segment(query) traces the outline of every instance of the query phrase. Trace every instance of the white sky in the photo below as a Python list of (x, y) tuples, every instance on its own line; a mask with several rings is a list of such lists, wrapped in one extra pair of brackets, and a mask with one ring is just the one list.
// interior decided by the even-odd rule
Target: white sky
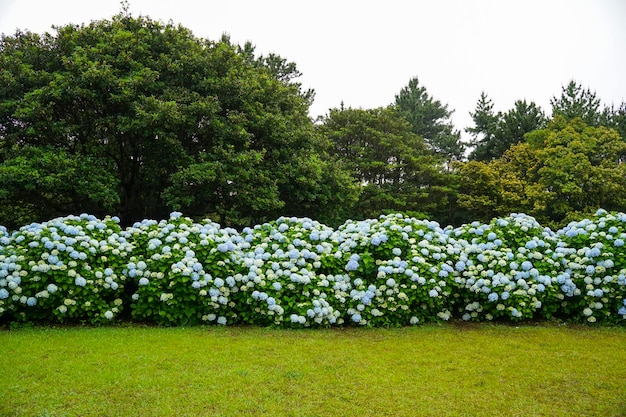
[[(303, 75), (300, 79), (304, 87), (316, 89), (316, 98), (310, 116), (322, 115), (342, 102), (347, 106), (369, 108), (388, 105), (413, 76), (417, 76), (430, 94), (456, 111), (453, 117), (456, 127), (461, 130), (472, 124), (469, 112), (474, 110), (481, 91), (486, 91), (498, 110), (507, 111), (517, 98), (535, 101), (548, 115), (551, 111), (549, 101), (572, 79), (595, 91), (605, 104), (619, 104), (626, 99), (626, 0), (452, 0), (426, 1), (388, 0), (382, 1), (360, 0), (205, 0), (129, 0), (132, 15), (147, 15), (153, 19), (178, 23), (192, 30), (197, 37), (216, 40), (224, 33), (229, 33), (233, 42), (242, 43), (249, 39), (263, 55), (272, 52), (296, 63)], [(40, 33), (51, 30), (51, 26), (110, 18), (122, 9), (118, 0), (0, 0), (0, 33), (13, 34), (17, 28)]]

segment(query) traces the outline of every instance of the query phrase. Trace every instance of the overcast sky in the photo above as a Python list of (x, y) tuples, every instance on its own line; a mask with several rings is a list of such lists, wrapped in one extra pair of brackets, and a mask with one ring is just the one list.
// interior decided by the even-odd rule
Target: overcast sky
[[(274, 52), (295, 63), (303, 74), (299, 81), (316, 91), (316, 98), (311, 110), (311, 116), (321, 115), (344, 102), (345, 106), (371, 108), (388, 105), (411, 78), (417, 76), (432, 96), (456, 110), (453, 119), (459, 130), (471, 125), (470, 111), (474, 109), (481, 91), (486, 91), (498, 110), (507, 111), (517, 98), (534, 101), (550, 114), (550, 97), (560, 94), (562, 87), (572, 79), (595, 91), (605, 104), (619, 104), (626, 99), (626, 0), (454, 0), (422, 1), (390, 0), (380, 1), (358, 0), (215, 0), (130, 0), (130, 10), (135, 15), (146, 15), (154, 19), (179, 23), (192, 30), (197, 37), (214, 40), (227, 32), (235, 43), (253, 42), (260, 53)], [(0, 33), (11, 34), (18, 28), (40, 33), (52, 30), (51, 25), (78, 24), (111, 17), (121, 9), (120, 0), (0, 0)]]

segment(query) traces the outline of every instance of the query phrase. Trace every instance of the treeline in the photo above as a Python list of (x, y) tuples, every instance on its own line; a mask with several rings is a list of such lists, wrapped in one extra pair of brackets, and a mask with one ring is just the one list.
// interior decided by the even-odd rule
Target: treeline
[(55, 33), (38, 34), (21, 31), (0, 37), (0, 222), (10, 228), (65, 215), (86, 212), (99, 216), (118, 215), (125, 226), (145, 218), (163, 218), (176, 209), (195, 219), (209, 217), (227, 226), (244, 227), (284, 216), (312, 217), (335, 227), (348, 219), (374, 218), (383, 213), (397, 212), (455, 225), (524, 211), (549, 226), (560, 226), (570, 218), (594, 213), (597, 209), (622, 210), (626, 201), (626, 104), (604, 109), (596, 95), (572, 80), (553, 101), (550, 117), (533, 102), (519, 101), (507, 113), (494, 113), (492, 101), (483, 92), (472, 115), (475, 125), (466, 129), (474, 140), (466, 145), (450, 120), (453, 111), (430, 95), (414, 77), (388, 107), (372, 109), (335, 108), (314, 122), (307, 114), (315, 92), (301, 88), (297, 66), (276, 54), (257, 55), (252, 44), (235, 45), (226, 36), (216, 42), (197, 38), (187, 28), (131, 15), (126, 8), (109, 20), (57, 27)]

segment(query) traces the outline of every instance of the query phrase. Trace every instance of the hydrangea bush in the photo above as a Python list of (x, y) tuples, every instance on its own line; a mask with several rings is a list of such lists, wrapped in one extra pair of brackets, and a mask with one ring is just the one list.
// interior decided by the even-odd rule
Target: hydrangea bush
[(447, 236), (436, 222), (423, 221), (397, 214), (382, 216), (378, 219), (359, 221), (349, 221), (339, 227), (335, 236), (338, 246), (334, 256), (349, 275), (352, 286), (347, 303), (347, 313), (351, 322), (363, 325), (381, 326), (414, 324), (428, 320), (449, 319), (448, 300), (451, 293), (448, 277), (452, 270), (446, 261), (450, 254), (445, 249)]
[(564, 295), (560, 306), (563, 312), (563, 317), (591, 323), (600, 322), (618, 323), (626, 319), (626, 252), (623, 247), (626, 237), (626, 213), (609, 213), (600, 209), (593, 218), (571, 223), (557, 232), (560, 241), (564, 262), (564, 270), (557, 280)]
[(243, 240), (234, 229), (222, 228), (217, 224), (208, 220), (198, 224), (176, 212), (171, 214), (168, 221), (145, 220), (126, 230), (123, 235), (127, 239), (134, 242), (134, 249), (126, 261), (121, 272), (132, 285), (132, 293), (130, 303), (133, 319), (167, 325), (198, 324), (204, 322), (216, 322), (225, 324), (228, 318), (235, 315), (234, 305), (230, 299), (231, 293), (238, 290), (232, 277), (232, 273), (242, 256), (237, 245)]
[(240, 285), (239, 300), (239, 319), (245, 323), (273, 325), (284, 325), (293, 327), (343, 324), (343, 310), (351, 285), (349, 278), (334, 259), (337, 246), (333, 230), (311, 219), (288, 218), (282, 217), (273, 222), (244, 229), (242, 233), (246, 244), (241, 247), (244, 252), (242, 260), (243, 271), (235, 276), (235, 281)]
[(198, 222), (173, 212), (167, 220), (145, 220), (123, 230), (117, 218), (98, 219), (91, 215), (70, 216), (32, 224), (11, 233), (0, 226), (0, 324), (18, 322), (105, 323), (121, 319), (165, 325), (208, 324), (251, 324), (290, 327), (326, 327), (335, 325), (398, 326), (453, 319), (477, 321), (502, 320), (512, 322), (556, 318), (567, 321), (617, 324), (626, 323), (626, 214), (599, 210), (594, 217), (575, 222), (556, 232), (541, 226), (530, 216), (515, 214), (486, 223), (475, 222), (456, 228), (441, 228), (437, 223), (394, 214), (362, 221), (347, 221), (335, 230), (309, 218), (283, 218), (239, 231), (205, 220)]
[(476, 222), (448, 231), (450, 236), (450, 244), (458, 254), (454, 265), (454, 280), (458, 289), (455, 312), (464, 320), (491, 320), (502, 317), (515, 321), (551, 317), (556, 313), (559, 296), (559, 288), (554, 282), (553, 278), (559, 275), (562, 269), (559, 254), (554, 251), (557, 245), (557, 237), (551, 230), (541, 227), (534, 218), (521, 214), (512, 214), (511, 216), (493, 220), (489, 225)]
[(98, 323), (112, 320), (124, 309), (123, 292), (125, 277), (121, 273), (127, 255), (133, 246), (122, 236), (117, 217), (100, 220), (89, 214), (56, 219), (40, 224), (36, 223), (23, 227), (11, 235), (0, 237), (0, 317), (3, 321), (80, 322)]

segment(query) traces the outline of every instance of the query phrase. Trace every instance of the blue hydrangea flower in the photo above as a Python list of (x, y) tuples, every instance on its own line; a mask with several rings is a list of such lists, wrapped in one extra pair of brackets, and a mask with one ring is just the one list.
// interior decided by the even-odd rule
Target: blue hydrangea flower
[(594, 247), (587, 251), (586, 256), (591, 258), (600, 256), (601, 252), (599, 248), (598, 247)]
[(348, 271), (352, 271), (357, 270), (359, 266), (358, 262), (360, 258), (361, 257), (357, 254), (353, 254), (350, 258), (348, 264), (347, 264), (345, 269)]

